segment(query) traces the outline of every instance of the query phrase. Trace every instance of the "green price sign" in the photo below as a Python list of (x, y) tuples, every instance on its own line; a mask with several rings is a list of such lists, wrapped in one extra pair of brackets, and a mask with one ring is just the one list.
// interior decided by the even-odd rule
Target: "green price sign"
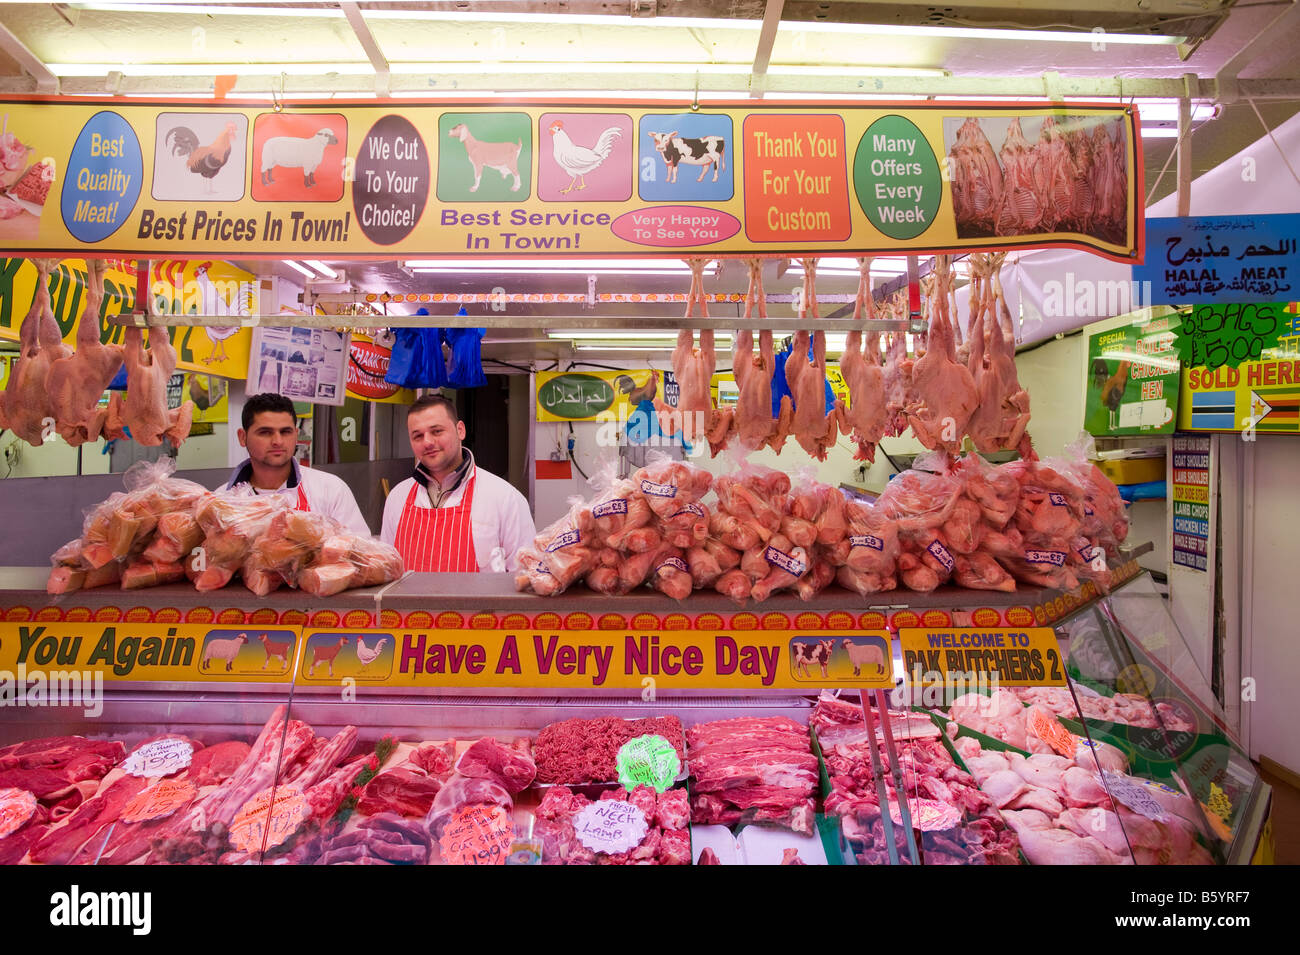
[(666, 738), (656, 735), (646, 735), (630, 740), (620, 748), (616, 760), (619, 782), (630, 791), (640, 784), (652, 786), (658, 793), (663, 793), (673, 784), (681, 769), (680, 760), (672, 745)]
[(1266, 349), (1278, 346), (1282, 335), (1291, 335), (1292, 316), (1286, 313), (1284, 303), (1197, 304), (1182, 319), (1178, 332), (1177, 347), (1180, 360), (1190, 367), (1203, 367), (1213, 370), (1222, 366), (1237, 367), (1244, 362), (1261, 360)]

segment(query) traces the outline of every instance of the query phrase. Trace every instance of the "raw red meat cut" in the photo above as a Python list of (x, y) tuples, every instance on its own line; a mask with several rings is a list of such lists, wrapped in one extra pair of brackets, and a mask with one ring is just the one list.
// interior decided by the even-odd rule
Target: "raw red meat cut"
[(548, 725), (539, 733), (534, 748), (538, 781), (545, 783), (611, 782), (617, 779), (616, 757), (619, 749), (631, 739), (645, 735), (659, 735), (669, 740), (685, 766), (682, 725), (676, 716), (632, 720), (610, 717), (591, 719), (572, 719)]
[(529, 785), (537, 775), (537, 768), (531, 757), (514, 749), (503, 746), (492, 737), (484, 737), (474, 743), (461, 755), (456, 764), (456, 771), (466, 776), (489, 779), (498, 782), (513, 795), (519, 793)]

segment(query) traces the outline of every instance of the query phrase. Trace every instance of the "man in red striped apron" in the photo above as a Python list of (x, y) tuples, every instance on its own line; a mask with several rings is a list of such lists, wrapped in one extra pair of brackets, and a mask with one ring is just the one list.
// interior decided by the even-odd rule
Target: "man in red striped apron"
[(297, 510), (321, 512), (338, 521), (349, 531), (367, 537), (372, 534), (348, 485), (338, 476), (316, 469), (300, 467), (294, 455), (298, 434), (295, 411), (291, 400), (280, 394), (266, 393), (249, 397), (244, 404), (241, 421), (243, 427), (237, 431), (238, 440), (250, 456), (234, 470), (223, 488), (248, 495), (281, 494), (290, 498)]
[(467, 432), (452, 402), (442, 396), (423, 396), (408, 409), (408, 435), (416, 462), (414, 474), (391, 490), (385, 505), (381, 539), (396, 546), (408, 570), (431, 572), (471, 572), (515, 569), (514, 554), (536, 536), (528, 501), (510, 483), (476, 466), (472, 453), (462, 444)]

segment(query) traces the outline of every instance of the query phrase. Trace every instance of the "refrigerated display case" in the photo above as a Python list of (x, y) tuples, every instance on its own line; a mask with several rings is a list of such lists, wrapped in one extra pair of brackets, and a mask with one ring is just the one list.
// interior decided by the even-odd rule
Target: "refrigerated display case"
[[(1117, 569), (1114, 593), (1021, 590), (1011, 595), (944, 588), (931, 594), (883, 594), (877, 603), (835, 590), (806, 605), (787, 593), (745, 609), (703, 592), (680, 604), (653, 592), (612, 599), (573, 590), (550, 600), (515, 592), (507, 575), (410, 575), (397, 583), (319, 601), (286, 591), (259, 598), (234, 588), (204, 596), (178, 584), (135, 595), (87, 590), (59, 601), (45, 597), (37, 571), (5, 570), (0, 668), (83, 670), (104, 680), (96, 707), (14, 705), (0, 710), (0, 790), (16, 790), (40, 768), (66, 777), (0, 839), (10, 856), (91, 863), (440, 863), (444, 861), (698, 862), (706, 846), (720, 862), (799, 862), (987, 864), (1054, 861), (1058, 846), (1102, 862), (1249, 862), (1267, 816), (1270, 792), (1225, 724), (1149, 577), (1131, 562)], [(938, 703), (908, 693), (896, 633), (905, 627), (1012, 629), (1052, 625), (1071, 678), (1068, 689), (983, 687), (981, 695), (1004, 706), (1011, 692), (1027, 739), (998, 739), (999, 724), (949, 693)], [(684, 729), (684, 764), (663, 796), (607, 779), (523, 778), (551, 760), (542, 731), (568, 720), (677, 718)], [(574, 828), (579, 812), (622, 791), (647, 827), (641, 842), (621, 851), (578, 848)], [(977, 767), (1045, 762), (1090, 792), (1056, 792), (1059, 812), (1043, 794), (990, 792)], [(891, 665), (872, 690), (842, 644), (864, 646), (888, 640)], [(69, 766), (87, 742), (113, 747), (87, 774)], [(171, 772), (149, 777), (128, 771), (149, 758)], [(671, 828), (684, 801), (694, 820), (689, 829)], [(189, 769), (170, 762), (192, 740)], [(1077, 750), (1048, 760), (1053, 739)], [(1028, 722), (1044, 708), (1056, 726)], [(1031, 820), (1053, 835), (1023, 835)], [(1107, 855), (1074, 841), (1101, 840)], [(1170, 836), (1191, 841), (1167, 850)]]

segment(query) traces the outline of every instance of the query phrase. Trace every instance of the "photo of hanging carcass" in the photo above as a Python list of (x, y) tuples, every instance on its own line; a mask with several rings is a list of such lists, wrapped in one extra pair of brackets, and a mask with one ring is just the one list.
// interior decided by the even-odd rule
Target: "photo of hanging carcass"
[(972, 117), (945, 116), (943, 127), (958, 239), (1075, 233), (1117, 245), (1127, 245), (1132, 146), (1125, 118), (1116, 116), (1051, 114)]

